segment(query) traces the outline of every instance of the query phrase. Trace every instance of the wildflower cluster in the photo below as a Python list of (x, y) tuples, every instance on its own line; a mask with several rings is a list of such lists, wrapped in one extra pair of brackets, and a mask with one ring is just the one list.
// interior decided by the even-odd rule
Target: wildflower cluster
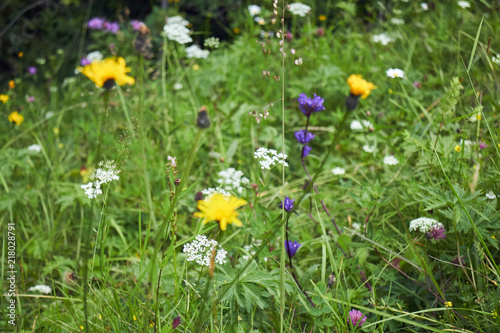
[(370, 129), (371, 127), (372, 129), (373, 125), (370, 121), (366, 120), (362, 120), (361, 122), (357, 120), (353, 120), (350, 125), (351, 130), (362, 130), (366, 128)]
[(395, 156), (391, 155), (387, 156), (385, 156), (383, 160), (383, 163), (387, 165), (395, 165), (399, 163), (399, 162)]
[(187, 54), (187, 58), (192, 58), (205, 59), (209, 57), (210, 51), (206, 50), (202, 50), (198, 45), (192, 45), (188, 47), (185, 50)]
[(38, 292), (46, 294), (50, 294), (52, 292), (52, 288), (50, 286), (44, 285), (35, 285), (34, 287), (30, 287), (29, 290), (30, 291)]
[(216, 194), (220, 194), (224, 196), (229, 197), (231, 194), (227, 191), (225, 189), (217, 188), (208, 188), (201, 191), (201, 192), (207, 200), (208, 199), (213, 195)]
[(371, 39), (373, 42), (378, 43), (379, 43), (385, 46), (394, 41), (395, 40), (386, 33), (380, 33), (382, 34), (373, 35)]
[(300, 3), (294, 3), (289, 5), (288, 4), (288, 9), (292, 14), (304, 17), (311, 11), (311, 7), (307, 5)]
[(193, 242), (185, 244), (183, 248), (183, 252), (187, 254), (187, 261), (196, 261), (200, 265), (209, 267), (211, 260), (214, 251), (216, 251), (214, 262), (222, 265), (226, 262), (225, 258), (226, 258), (227, 253), (224, 249), (219, 247), (217, 241), (208, 238), (204, 235), (198, 235)]
[(173, 40), (181, 44), (185, 44), (189, 43), (193, 41), (189, 34), (189, 29), (186, 27), (190, 24), (188, 21), (179, 16), (175, 16), (167, 19), (166, 23), (164, 27), (164, 33), (169, 40)]
[(412, 231), (418, 230), (422, 233), (430, 232), (429, 231), (434, 228), (440, 229), (441, 228), (445, 228), (443, 224), (433, 219), (424, 217), (423, 217), (412, 220), (410, 223), (409, 230)]
[(119, 31), (120, 28), (118, 23), (116, 22), (109, 22), (102, 18), (95, 17), (90, 20), (89, 19), (88, 25), (87, 25), (89, 29), (107, 31), (112, 33), (115, 34)]
[(261, 164), (261, 169), (270, 169), (277, 164), (280, 164), (288, 167), (288, 163), (286, 161), (287, 155), (282, 153), (278, 153), (275, 149), (269, 149), (261, 147), (254, 152), (254, 158), (259, 160), (260, 166)]
[(220, 42), (219, 38), (215, 37), (210, 37), (204, 40), (204, 46), (212, 49), (216, 49), (220, 46)]
[(94, 171), (90, 177), (91, 182), (81, 185), (81, 188), (85, 190), (85, 194), (87, 195), (89, 199), (93, 199), (102, 193), (101, 184), (107, 184), (114, 180), (119, 180), (119, 176), (120, 170), (117, 170), (114, 161), (110, 161), (102, 162), (102, 160), (99, 164), (99, 168)]
[(237, 192), (241, 194), (243, 189), (242, 185), (248, 184), (250, 182), (249, 179), (243, 176), (244, 175), (242, 171), (237, 170), (233, 168), (229, 168), (219, 172), (218, 175), (220, 178), (216, 181), (223, 186), (224, 186), (224, 190)]

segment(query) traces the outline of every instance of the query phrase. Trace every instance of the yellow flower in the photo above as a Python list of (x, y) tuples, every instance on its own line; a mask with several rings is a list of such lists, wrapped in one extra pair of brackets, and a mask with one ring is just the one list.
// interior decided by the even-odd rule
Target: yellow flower
[(455, 150), (458, 154), (459, 153), (461, 152), (461, 147), (458, 145), (456, 145)]
[(204, 218), (203, 223), (215, 220), (219, 222), (221, 230), (226, 230), (227, 224), (233, 223), (238, 226), (242, 226), (242, 222), (237, 218), (239, 213), (235, 210), (241, 206), (246, 205), (246, 201), (233, 196), (228, 197), (218, 193), (214, 193), (206, 199), (198, 201), (197, 207), (202, 212), (195, 212), (193, 216), (197, 217)]
[(233, 28), (233, 33), (238, 34), (242, 31), (238, 28)]
[(326, 16), (324, 15), (319, 15), (318, 19), (321, 21), (325, 21), (326, 20)]
[(477, 120), (481, 120), (482, 117), (481, 114), (477, 114), (476, 117)]
[(494, 235), (492, 235), (491, 238), (496, 240), (496, 236)]
[(1, 94), (0, 97), (0, 102), (1, 100), (4, 104), (9, 100), (9, 96), (4, 94)]
[(193, 70), (197, 71), (198, 69), (199, 71), (200, 67), (198, 64), (194, 64), (192, 68), (193, 68)]
[(452, 302), (448, 301), (449, 302), (445, 302), (444, 304), (448, 309), (448, 307), (452, 307), (453, 306)]
[(133, 315), (133, 320), (136, 321), (137, 319), (136, 315)]
[(125, 74), (131, 71), (130, 67), (126, 67), (125, 59), (121, 57), (118, 58), (112, 57), (99, 61), (95, 61), (84, 67), (80, 67), (77, 69), (91, 80), (99, 87), (103, 87), (109, 89), (113, 86), (115, 82), (120, 86), (127, 84), (135, 84), (135, 79)]
[(22, 58), (24, 54), (23, 52), (19, 52), (18, 55), (19, 58)]
[(15, 84), (13, 80), (10, 80), (9, 83), (9, 87), (10, 89), (14, 89), (15, 88)]
[(24, 120), (24, 118), (20, 113), (19, 115), (18, 111), (13, 111), (8, 117), (9, 122), (15, 122), (18, 127)]
[(366, 81), (366, 80), (362, 79), (362, 75), (351, 74), (348, 79), (347, 82), (350, 87), (350, 92), (352, 95), (359, 96), (361, 95), (361, 98), (364, 99), (369, 96), (371, 90), (376, 89), (376, 86), (372, 83)]

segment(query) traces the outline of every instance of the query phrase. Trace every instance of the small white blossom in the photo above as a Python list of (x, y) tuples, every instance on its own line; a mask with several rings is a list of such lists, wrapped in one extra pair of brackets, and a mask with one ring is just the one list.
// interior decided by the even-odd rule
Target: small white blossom
[(492, 58), (492, 62), (496, 64), (496, 65), (500, 65), (500, 55), (494, 55)]
[(195, 261), (200, 265), (209, 267), (213, 251), (217, 251), (213, 262), (223, 265), (226, 261), (227, 251), (221, 248), (217, 249), (218, 247), (218, 242), (214, 240), (209, 239), (204, 235), (198, 235), (193, 242), (185, 244), (183, 248), (183, 252), (187, 254), (187, 261)]
[(417, 230), (421, 232), (421, 233), (425, 233), (434, 228), (437, 229), (444, 228), (443, 224), (433, 219), (424, 217), (423, 217), (412, 220), (410, 223), (409, 230), (410, 231), (415, 231)]
[[(256, 247), (257, 248), (261, 246), (262, 245), (262, 241), (257, 239), (254, 239), (251, 244), (245, 245), (243, 248), (243, 250), (253, 256), (257, 252), (253, 249)], [(249, 256), (245, 255), (243, 255), (242, 258), (246, 260), (249, 260), (250, 258)]]
[(299, 58), (295, 60), (295, 64), (298, 66), (302, 65), (303, 63), (303, 61), (301, 57), (299, 57)]
[(248, 10), (251, 16), (255, 16), (260, 14), (261, 10), (261, 7), (257, 5), (249, 5), (248, 8)]
[(357, 120), (353, 120), (350, 125), (351, 130), (362, 130), (365, 128), (369, 128), (373, 126), (373, 125), (370, 121), (366, 120), (362, 120), (361, 122)]
[(357, 231), (359, 232), (361, 229), (361, 224), (359, 223), (352, 223), (352, 228)]
[(255, 16), (254, 19), (254, 21), (260, 25), (264, 25), (265, 24), (265, 20), (262, 18), (258, 16)]
[(395, 41), (386, 33), (380, 33), (382, 34), (374, 35), (371, 38), (373, 42), (380, 43), (385, 46), (386, 45), (389, 43)]
[(86, 57), (91, 63), (95, 61), (100, 61), (104, 58), (103, 57), (102, 53), (98, 51), (94, 51), (94, 52), (89, 53)]
[(27, 149), (30, 151), (32, 151), (38, 153), (42, 150), (40, 149), (42, 149), (40, 145), (36, 144), (32, 144), (34, 145), (30, 145)]
[(334, 175), (341, 175), (345, 174), (345, 169), (340, 167), (337, 167), (331, 170)]
[(427, 3), (421, 3), (420, 5), (422, 9), (422, 10), (427, 11), (428, 9), (429, 8)]
[(219, 38), (215, 37), (211, 37), (204, 40), (204, 46), (210, 48), (215, 49), (219, 47), (220, 46), (220, 42)]
[(391, 68), (386, 71), (386, 73), (387, 77), (394, 78), (404, 78), (405, 76), (405, 75), (404, 71), (400, 69), (395, 69)]
[(268, 31), (268, 32), (261, 30), (260, 33), (260, 38), (264, 39), (267, 38), (272, 38), (274, 36), (274, 32), (272, 31)]
[(174, 82), (173, 89), (177, 91), (182, 89), (183, 87), (182, 83), (176, 82), (175, 84)]
[(185, 49), (187, 54), (187, 58), (191, 58), (204, 59), (208, 58), (208, 57), (210, 53), (208, 50), (203, 50), (197, 45), (191, 45)]
[(405, 23), (403, 19), (397, 18), (393, 18), (389, 21), (393, 24), (398, 25), (403, 25)]
[(371, 146), (367, 144), (365, 144), (365, 146), (364, 144), (362, 148), (365, 152), (370, 153), (372, 153), (376, 151), (376, 147), (375, 145)]
[(471, 7), (470, 3), (467, 1), (458, 1), (457, 3), (460, 7), (464, 9), (469, 8)]
[(258, 159), (262, 169), (270, 169), (277, 164), (281, 164), (285, 166), (289, 166), (286, 161), (287, 155), (282, 153), (279, 153), (275, 150), (261, 147), (256, 151), (254, 153), (254, 158)]
[(29, 291), (33, 291), (42, 293), (46, 294), (50, 294), (52, 292), (52, 288), (50, 286), (42, 285), (37, 285), (33, 287), (31, 287), (30, 286)]
[(300, 3), (293, 3), (288, 6), (288, 9), (292, 14), (304, 17), (310, 12), (311, 8), (310, 6)]
[(241, 194), (243, 189), (242, 185), (248, 184), (250, 182), (249, 179), (243, 176), (244, 175), (242, 171), (237, 170), (233, 168), (229, 168), (219, 172), (218, 175), (220, 178), (216, 181), (222, 186), (220, 187), (224, 186), (224, 189), (228, 191), (234, 191)]
[(54, 116), (54, 112), (50, 111), (49, 111), (45, 114), (45, 118), (48, 119)]
[(174, 169), (177, 165), (176, 161), (176, 157), (167, 156), (167, 159), (170, 163), (171, 167), (174, 167)]
[(496, 198), (496, 195), (492, 192), (494, 191), (489, 191), (491, 192), (486, 193), (486, 197), (487, 199), (491, 199), (491, 200)]
[(395, 165), (399, 163), (399, 161), (392, 155), (388, 155), (390, 156), (385, 156), (383, 160), (383, 163), (387, 165)]

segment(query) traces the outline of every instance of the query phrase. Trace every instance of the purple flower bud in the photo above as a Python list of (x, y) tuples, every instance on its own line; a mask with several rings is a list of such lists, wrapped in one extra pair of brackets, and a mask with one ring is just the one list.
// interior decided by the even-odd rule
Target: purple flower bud
[(96, 29), (100, 30), (103, 29), (105, 21), (101, 18), (96, 17), (89, 20), (88, 24), (88, 28), (92, 29)]
[(173, 329), (177, 328), (180, 324), (181, 320), (181, 316), (180, 315), (175, 318), (174, 319), (172, 323), (172, 329)]
[(85, 57), (83, 58), (82, 58), (80, 63), (82, 67), (83, 66), (86, 66), (92, 63), (91, 62), (91, 61)]
[(432, 239), (435, 241), (446, 238), (445, 229), (443, 226), (439, 227), (434, 226), (425, 234), (426, 238), (430, 240)]
[(484, 149), (488, 147), (488, 146), (485, 141), (479, 140), (479, 148), (483, 150)]
[(28, 67), (28, 71), (31, 75), (35, 75), (37, 72), (37, 68), (33, 66), (29, 66), (31, 67)]
[(302, 158), (305, 158), (307, 155), (308, 157), (308, 155), (312, 149), (310, 146), (307, 145), (303, 147), (302, 156)]
[(296, 241), (295, 242), (289, 241), (285, 241), (284, 244), (287, 252), (290, 258), (294, 257), (301, 244)]
[(350, 311), (349, 312), (349, 317), (348, 322), (350, 322), (353, 326), (354, 327), (360, 327), (366, 320), (367, 318), (359, 311), (354, 309)]
[(294, 133), (296, 138), (298, 142), (302, 144), (306, 144), (310, 142), (313, 138), (314, 140), (315, 135), (311, 133), (304, 130), (299, 130)]
[[(293, 204), (295, 200), (296, 199), (291, 199), (287, 196), (286, 195), (284, 202), (284, 207), (287, 212), (290, 212), (293, 208)], [(282, 201), (279, 205), (279, 208), (283, 208), (283, 203)]]
[(324, 110), (326, 110), (325, 109), (324, 105), (323, 107), (324, 99), (314, 94), (314, 98), (308, 98), (306, 94), (305, 93), (301, 93), (298, 98), (299, 105), (301, 112), (309, 118), (313, 111), (314, 112), (318, 112)]
[(27, 102), (30, 103), (34, 102), (35, 101), (35, 97), (34, 96), (30, 96), (27, 98)]

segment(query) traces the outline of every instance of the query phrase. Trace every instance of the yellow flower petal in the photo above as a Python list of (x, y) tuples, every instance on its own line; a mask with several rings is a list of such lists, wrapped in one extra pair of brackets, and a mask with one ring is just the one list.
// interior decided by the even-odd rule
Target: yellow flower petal
[(374, 84), (363, 79), (361, 75), (353, 74), (348, 77), (348, 78), (347, 82), (350, 88), (350, 92), (352, 95), (359, 96), (363, 99), (367, 98), (372, 90), (377, 88)]
[(228, 224), (234, 224), (237, 226), (243, 226), (242, 222), (238, 218), (238, 213), (236, 209), (248, 203), (244, 200), (233, 196), (227, 196), (217, 193), (208, 197), (207, 199), (198, 201), (198, 208), (201, 212), (195, 212), (193, 216), (205, 219), (201, 222), (206, 223), (214, 220), (219, 222), (221, 230), (226, 230)]
[(24, 121), (24, 117), (16, 111), (14, 112), (12, 112), (8, 117), (9, 122), (16, 122), (14, 123), (18, 126)]
[[(127, 84), (133, 85), (135, 83), (135, 79), (125, 74), (131, 72), (131, 68), (127, 67), (124, 58), (120, 57), (119, 58), (114, 57), (108, 58), (101, 61), (95, 61), (84, 67), (80, 67), (77, 69), (91, 80), (99, 87), (103, 87), (106, 82), (115, 82), (120, 86)], [(111, 88), (106, 86), (107, 89)]]

